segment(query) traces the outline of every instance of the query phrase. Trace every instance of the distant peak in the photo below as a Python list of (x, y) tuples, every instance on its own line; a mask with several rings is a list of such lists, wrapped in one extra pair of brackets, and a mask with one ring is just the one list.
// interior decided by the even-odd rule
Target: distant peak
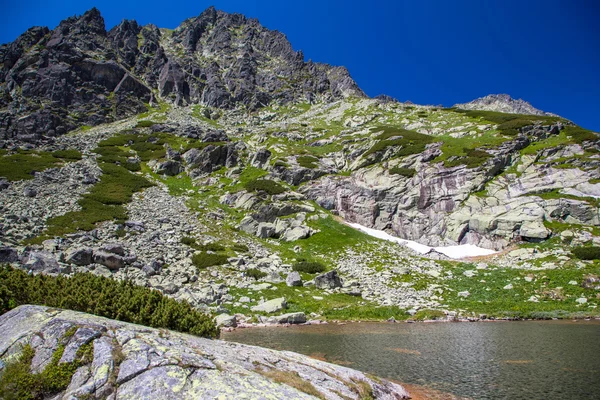
[(454, 107), (463, 109), (474, 110), (495, 111), (499, 112), (520, 114), (539, 115), (543, 115), (556, 116), (554, 114), (540, 110), (534, 107), (528, 102), (522, 99), (516, 99), (507, 94), (490, 94), (483, 97), (479, 98), (467, 103), (459, 104), (455, 104)]

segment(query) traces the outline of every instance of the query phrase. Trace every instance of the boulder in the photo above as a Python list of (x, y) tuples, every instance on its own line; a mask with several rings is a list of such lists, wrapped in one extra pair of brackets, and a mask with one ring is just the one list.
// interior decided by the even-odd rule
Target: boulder
[(31, 270), (35, 272), (54, 273), (59, 273), (60, 269), (59, 265), (57, 261), (52, 254), (46, 251), (31, 251), (28, 255), (26, 260), (23, 265), (27, 270)]
[(258, 226), (258, 222), (254, 220), (251, 216), (245, 216), (241, 221), (239, 227), (239, 229), (247, 233), (251, 234), (255, 234), (257, 231)]
[(533, 221), (529, 222), (524, 222), (519, 231), (519, 234), (522, 238), (531, 239), (543, 240), (549, 237), (551, 232), (545, 227), (542, 221)]
[(4, 246), (0, 248), (0, 263), (9, 263), (18, 262), (19, 258), (17, 250), (13, 248)]
[(215, 320), (217, 327), (236, 327), (237, 325), (237, 320), (235, 315), (221, 314), (217, 316), (216, 315)]
[(340, 278), (336, 270), (331, 271), (327, 272), (318, 276), (314, 278), (314, 284), (316, 288), (323, 289), (332, 289), (342, 287), (342, 283)]
[(125, 254), (125, 249), (122, 244), (114, 243), (109, 243), (111, 244), (106, 244), (102, 246), (101, 250), (122, 256), (126, 255)]
[(259, 149), (252, 157), (251, 161), (251, 165), (254, 167), (259, 168), (264, 168), (268, 161), (271, 156), (271, 152), (269, 150), (265, 149)]
[(77, 248), (72, 248), (67, 251), (65, 255), (65, 262), (70, 264), (74, 264), (80, 266), (86, 266), (91, 264), (93, 260), (93, 249), (86, 247), (75, 247)]
[(23, 192), (24, 196), (32, 198), (37, 196), (37, 192), (36, 188), (30, 186), (26, 186), (28, 187), (25, 187)]
[(180, 162), (172, 160), (168, 160), (163, 162), (156, 165), (154, 169), (154, 172), (161, 175), (175, 176), (182, 172), (184, 169)]
[(0, 191), (4, 190), (10, 187), (10, 182), (5, 179), (0, 179)]
[(267, 321), (271, 323), (286, 324), (286, 323), (293, 324), (301, 324), (306, 322), (307, 320), (305, 313), (301, 312), (297, 312), (293, 313), (289, 313), (277, 316), (269, 317)]
[(298, 271), (292, 271), (294, 272), (289, 273), (286, 278), (286, 285), (291, 287), (296, 286), (302, 286), (302, 279)]
[(251, 308), (252, 311), (259, 312), (273, 313), (287, 308), (287, 301), (283, 298), (277, 298), (265, 302)]
[(105, 266), (111, 270), (117, 270), (125, 267), (125, 259), (120, 255), (102, 250), (98, 250), (93, 252), (93, 262)]
[(288, 242), (294, 241), (307, 238), (311, 235), (311, 230), (308, 226), (300, 225), (302, 226), (297, 226), (286, 230), (282, 236), (282, 240)]
[(272, 223), (265, 222), (261, 222), (260, 224), (259, 222), (256, 232), (256, 236), (263, 239), (268, 238), (275, 237), (275, 225)]

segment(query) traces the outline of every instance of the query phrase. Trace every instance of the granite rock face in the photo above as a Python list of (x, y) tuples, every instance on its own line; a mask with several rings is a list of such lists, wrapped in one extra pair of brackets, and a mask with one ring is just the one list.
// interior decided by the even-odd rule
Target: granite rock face
[(19, 355), (24, 345), (29, 344), (35, 352), (32, 364), (32, 371), (42, 371), (49, 362), (52, 354), (63, 344), (65, 350), (60, 362), (73, 362), (79, 349), (84, 345), (93, 346), (93, 359), (87, 364), (79, 366), (71, 378), (70, 384), (52, 399), (89, 398), (134, 399), (233, 398), (312, 399), (317, 398), (285, 383), (285, 377), (292, 377), (303, 382), (302, 388), (312, 388), (324, 399), (360, 399), (360, 387), (369, 386), (375, 399), (406, 399), (410, 396), (400, 385), (382, 380), (375, 380), (358, 371), (324, 362), (291, 352), (280, 352), (257, 347), (202, 338), (120, 322), (82, 313), (35, 306), (22, 306), (0, 316), (0, 374), (5, 364)]
[(282, 33), (264, 28), (257, 20), (219, 11), (211, 7), (197, 17), (188, 19), (173, 31), (162, 30), (153, 25), (141, 26), (135, 21), (125, 20), (107, 32), (100, 12), (95, 7), (82, 15), (64, 20), (53, 30), (43, 27), (31, 28), (12, 43), (0, 47), (0, 138), (39, 142), (43, 138), (57, 136), (84, 125), (92, 126), (117, 120), (146, 111), (145, 103), (156, 104), (153, 90), (158, 92), (160, 99), (177, 105), (198, 104), (220, 108), (232, 108), (242, 105), (250, 110), (258, 109), (275, 100), (280, 102), (330, 100), (351, 96), (364, 96), (345, 68), (304, 61), (303, 53), (295, 51)]
[(554, 116), (554, 114), (540, 110), (534, 107), (528, 102), (521, 99), (514, 99), (507, 94), (491, 94), (467, 103), (454, 105), (453, 107), (470, 110), (475, 110), (494, 111), (508, 113), (521, 114)]

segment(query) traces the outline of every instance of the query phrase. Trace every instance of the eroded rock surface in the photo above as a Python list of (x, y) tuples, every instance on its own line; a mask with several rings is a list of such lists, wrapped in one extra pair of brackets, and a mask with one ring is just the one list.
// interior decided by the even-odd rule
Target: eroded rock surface
[(316, 394), (326, 399), (359, 399), (368, 387), (374, 399), (407, 399), (409, 395), (400, 385), (369, 377), (358, 371), (320, 361), (291, 352), (280, 352), (257, 347), (202, 338), (120, 322), (82, 313), (35, 306), (22, 306), (0, 316), (0, 374), (4, 365), (17, 357), (24, 345), (29, 344), (35, 350), (34, 370), (41, 371), (48, 363), (51, 356), (61, 345), (65, 346), (61, 362), (72, 362), (78, 349), (85, 345), (93, 346), (93, 359), (75, 371), (68, 386), (52, 399), (67, 399), (79, 397), (107, 397), (113, 399), (188, 399), (229, 398), (314, 399)]

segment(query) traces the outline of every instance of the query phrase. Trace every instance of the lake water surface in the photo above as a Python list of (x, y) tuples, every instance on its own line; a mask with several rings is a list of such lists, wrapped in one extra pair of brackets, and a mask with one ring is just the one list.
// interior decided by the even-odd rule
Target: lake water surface
[(329, 324), (323, 325), (242, 329), (222, 334), (222, 339), (276, 349), (293, 351), (374, 374), (382, 377), (475, 399), (600, 399), (600, 321), (523, 321), (519, 322), (438, 323), (351, 323), (344, 325)]

